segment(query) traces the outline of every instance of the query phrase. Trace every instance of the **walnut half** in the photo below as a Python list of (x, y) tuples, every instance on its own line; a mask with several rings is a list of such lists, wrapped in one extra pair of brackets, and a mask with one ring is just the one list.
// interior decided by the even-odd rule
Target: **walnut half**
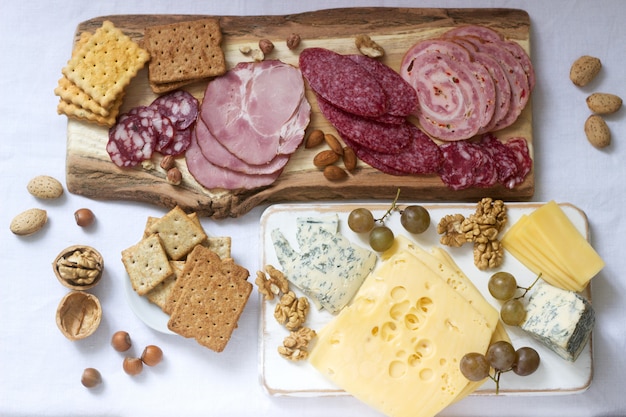
[(316, 336), (316, 332), (314, 330), (307, 327), (302, 327), (296, 331), (291, 331), (289, 335), (283, 340), (283, 345), (278, 347), (278, 351), (281, 356), (293, 361), (303, 360), (308, 357), (308, 350), (307, 350), (309, 342)]
[(101, 254), (92, 247), (75, 245), (67, 248), (60, 252), (53, 262), (53, 268), (58, 280), (66, 287), (77, 290), (83, 290), (91, 288), (98, 283), (102, 275), (104, 264)]

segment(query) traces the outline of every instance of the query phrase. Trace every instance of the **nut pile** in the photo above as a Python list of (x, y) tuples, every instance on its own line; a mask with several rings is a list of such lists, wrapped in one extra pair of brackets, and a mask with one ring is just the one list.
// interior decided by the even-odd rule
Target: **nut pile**
[[(593, 146), (600, 149), (609, 146), (611, 142), (611, 133), (604, 116), (617, 112), (622, 106), (622, 99), (618, 96), (614, 94), (601, 92), (595, 92), (587, 97), (586, 102), (589, 109), (592, 113), (586, 120), (584, 126), (584, 130), (588, 140)], [(590, 83), (601, 72), (602, 64), (600, 58), (584, 55), (577, 59), (572, 65), (570, 69), (570, 79), (576, 86), (583, 87)]]
[[(348, 172), (352, 172), (356, 169), (357, 163), (357, 156), (351, 148), (342, 145), (335, 135), (329, 133), (325, 133), (319, 129), (315, 129), (310, 132), (305, 141), (305, 148), (310, 149), (315, 148), (325, 143), (329, 149), (320, 151), (313, 157), (313, 165), (322, 170), (324, 177), (330, 181), (339, 181), (348, 178)], [(337, 164), (340, 160), (343, 164), (343, 168)]]

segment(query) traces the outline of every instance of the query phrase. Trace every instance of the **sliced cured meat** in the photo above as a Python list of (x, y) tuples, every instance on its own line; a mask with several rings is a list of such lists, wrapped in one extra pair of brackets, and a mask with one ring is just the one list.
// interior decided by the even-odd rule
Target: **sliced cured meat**
[(392, 154), (377, 152), (361, 147), (357, 144), (351, 142), (351, 146), (359, 158), (370, 165), (373, 160), (376, 168), (382, 171), (393, 175), (408, 174), (416, 175), (437, 173), (441, 165), (443, 159), (441, 150), (437, 144), (428, 136), (416, 127), (411, 125), (410, 130), (412, 135), (412, 139), (409, 145), (401, 152), (397, 154)]
[(299, 62), (300, 70), (314, 92), (330, 103), (348, 113), (368, 117), (376, 117), (387, 113), (387, 96), (378, 81), (365, 68), (346, 56), (323, 48), (306, 48), (300, 53)]
[(524, 138), (514, 138), (507, 141), (505, 145), (514, 153), (517, 163), (517, 173), (513, 176), (508, 178), (504, 183), (505, 187), (511, 189), (523, 182), (526, 177), (530, 172), (532, 168), (532, 160), (527, 142)]
[(361, 146), (374, 151), (393, 154), (397, 154), (408, 146), (411, 141), (411, 135), (408, 122), (401, 124), (389, 124), (381, 123), (371, 119), (358, 116), (344, 111), (336, 107), (318, 96), (318, 104), (321, 112), (336, 129), (342, 137), (356, 143)]
[(251, 175), (219, 167), (213, 164), (206, 159), (193, 135), (191, 144), (187, 150), (185, 160), (189, 171), (199, 184), (209, 189), (226, 189), (230, 190), (245, 189), (254, 189), (270, 185), (277, 179), (281, 172), (280, 170), (272, 174), (263, 174)]
[(280, 139), (277, 151), (277, 155), (289, 155), (296, 151), (297, 149), (303, 142), (306, 128), (310, 121), (310, 116), (311, 108), (307, 99), (303, 96), (297, 112), (293, 115), (291, 119), (284, 124), (280, 131)]
[(348, 146), (353, 149), (357, 158), (366, 163), (372, 167), (380, 171), (390, 175), (399, 176), (405, 176), (409, 175), (407, 172), (395, 169), (385, 164), (380, 160), (375, 157), (372, 151), (346, 138), (342, 138), (346, 144)]
[(457, 141), (443, 144), (441, 146), (443, 157), (443, 162), (440, 171), (440, 176), (443, 182), (449, 187), (454, 190), (459, 190), (469, 188), (475, 185), (477, 177), (484, 174), (476, 172), (479, 165), (484, 167), (483, 160), (486, 153), (474, 144), (468, 141)]
[(417, 105), (417, 96), (415, 90), (395, 71), (386, 65), (375, 59), (359, 54), (348, 55), (348, 57), (362, 66), (376, 79), (383, 89), (387, 98), (387, 110), (386, 114), (393, 116), (398, 116), (405, 117), (410, 115), (415, 109)]
[[(200, 116), (216, 139), (230, 152), (249, 164), (256, 165), (263, 165), (274, 159), (281, 142), (281, 130), (302, 108), (301, 100), (304, 96), (304, 84), (300, 71), (296, 68), (278, 61), (271, 60), (260, 63), (241, 63), (225, 74), (208, 83), (200, 112)], [(304, 130), (309, 120), (304, 109), (304, 114), (297, 118)]]
[(106, 146), (106, 150), (115, 164), (120, 167), (133, 167), (145, 160), (150, 159), (154, 151), (156, 142), (154, 132), (151, 124), (141, 117), (137, 115), (127, 115), (118, 121), (109, 131), (109, 139)]
[(400, 75), (414, 87), (417, 93), (419, 105), (415, 113), (422, 128), (430, 135), (445, 141), (461, 140), (470, 138), (477, 134), (480, 129), (491, 121), (495, 108), (495, 89), (492, 78), (484, 66), (472, 61), (468, 50), (455, 42), (438, 39), (434, 39), (421, 42), (413, 46), (406, 54), (402, 61)]
[(516, 156), (511, 147), (508, 147), (492, 134), (486, 134), (481, 137), (480, 145), (484, 147), (486, 151), (490, 153), (498, 175), (498, 182), (505, 185), (509, 182), (509, 179), (513, 178), (517, 175), (518, 169)]
[(192, 130), (193, 126), (190, 126), (186, 128), (181, 130), (178, 129), (174, 131), (174, 135), (172, 139), (165, 147), (159, 147), (155, 150), (164, 155), (168, 155), (175, 156), (181, 155), (187, 150), (191, 143)]
[(288, 161), (290, 156), (286, 154), (278, 155), (271, 161), (263, 165), (252, 165), (247, 163), (228, 151), (213, 135), (201, 119), (195, 125), (194, 136), (198, 144), (205, 159), (210, 163), (216, 166), (243, 173), (256, 175), (263, 174), (272, 174), (284, 167)]
[(180, 130), (185, 129), (193, 124), (197, 118), (199, 106), (198, 100), (194, 96), (188, 92), (183, 90), (179, 90), (160, 96), (153, 101), (150, 106), (154, 108), (173, 123), (176, 128)]

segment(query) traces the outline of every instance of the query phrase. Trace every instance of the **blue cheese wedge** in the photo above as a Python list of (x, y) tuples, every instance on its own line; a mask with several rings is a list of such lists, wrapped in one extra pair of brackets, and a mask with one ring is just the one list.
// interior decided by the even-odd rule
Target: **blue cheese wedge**
[(595, 322), (595, 314), (590, 302), (578, 293), (561, 289), (541, 281), (536, 284), (528, 303), (526, 319), (520, 327), (536, 338), (564, 359), (574, 362), (581, 352), (588, 341)]
[(283, 271), (290, 282), (299, 288), (319, 308), (324, 308), (334, 315), (338, 312), (349, 302), (360, 287), (364, 279), (374, 268), (377, 257), (375, 253), (353, 244), (344, 236), (338, 232), (338, 220), (336, 215), (323, 218), (298, 218), (296, 237), (299, 247), (299, 252), (293, 249), (288, 241), (279, 229), (272, 230), (271, 235), (276, 254)]

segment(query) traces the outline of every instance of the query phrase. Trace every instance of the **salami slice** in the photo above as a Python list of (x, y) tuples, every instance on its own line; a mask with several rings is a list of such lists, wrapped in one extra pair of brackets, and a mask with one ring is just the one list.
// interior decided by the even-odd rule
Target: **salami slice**
[(484, 147), (486, 151), (490, 153), (498, 175), (498, 182), (506, 185), (509, 181), (509, 179), (513, 178), (517, 175), (518, 169), (517, 158), (511, 147), (508, 147), (492, 134), (486, 134), (481, 137), (480, 145)]
[(345, 112), (318, 96), (318, 104), (321, 112), (337, 130), (344, 139), (348, 139), (364, 147), (374, 151), (393, 154), (397, 154), (408, 146), (411, 141), (411, 134), (408, 126), (408, 122), (401, 124), (386, 124)]
[(511, 189), (523, 182), (532, 169), (532, 160), (527, 142), (524, 138), (514, 138), (507, 141), (505, 145), (514, 152), (517, 163), (517, 173), (508, 179), (504, 184), (507, 188)]
[(192, 131), (192, 126), (190, 126), (181, 130), (179, 129), (175, 130), (173, 136), (172, 140), (164, 147), (158, 147), (156, 150), (162, 154), (167, 155), (176, 156), (181, 155), (187, 150), (191, 143)]
[(327, 49), (315, 47), (302, 50), (299, 57), (299, 65), (303, 75), (314, 92), (330, 103), (346, 112), (360, 116), (375, 117), (387, 113), (387, 96), (378, 81), (364, 68), (348, 57)]
[(493, 178), (495, 168), (488, 166), (488, 153), (472, 142), (466, 141), (458, 141), (442, 144), (441, 147), (443, 158), (443, 162), (440, 171), (440, 176), (443, 182), (449, 187), (454, 190), (460, 190), (476, 186), (486, 187), (490, 182), (489, 178)]
[(151, 158), (155, 148), (156, 141), (152, 125), (140, 116), (129, 114), (119, 120), (109, 131), (109, 139), (106, 146), (107, 153), (110, 155), (112, 161), (119, 167), (132, 167), (137, 165), (143, 161)]
[(387, 97), (387, 115), (408, 117), (415, 109), (417, 105), (417, 96), (415, 91), (412, 86), (408, 83), (395, 71), (386, 65), (375, 59), (358, 54), (348, 55), (348, 57), (363, 67), (376, 79), (383, 89)]
[(191, 94), (184, 90), (176, 90), (176, 91), (163, 95), (154, 100), (150, 106), (154, 108), (161, 114), (169, 119), (177, 129), (182, 130), (192, 125), (198, 116), (199, 106), (198, 100)]
[(342, 138), (346, 145), (352, 149), (355, 153), (358, 159), (366, 163), (372, 167), (380, 171), (390, 175), (399, 176), (405, 176), (409, 175), (407, 172), (395, 169), (385, 164), (379, 159), (377, 159), (372, 151), (356, 143), (351, 141), (347, 138)]

